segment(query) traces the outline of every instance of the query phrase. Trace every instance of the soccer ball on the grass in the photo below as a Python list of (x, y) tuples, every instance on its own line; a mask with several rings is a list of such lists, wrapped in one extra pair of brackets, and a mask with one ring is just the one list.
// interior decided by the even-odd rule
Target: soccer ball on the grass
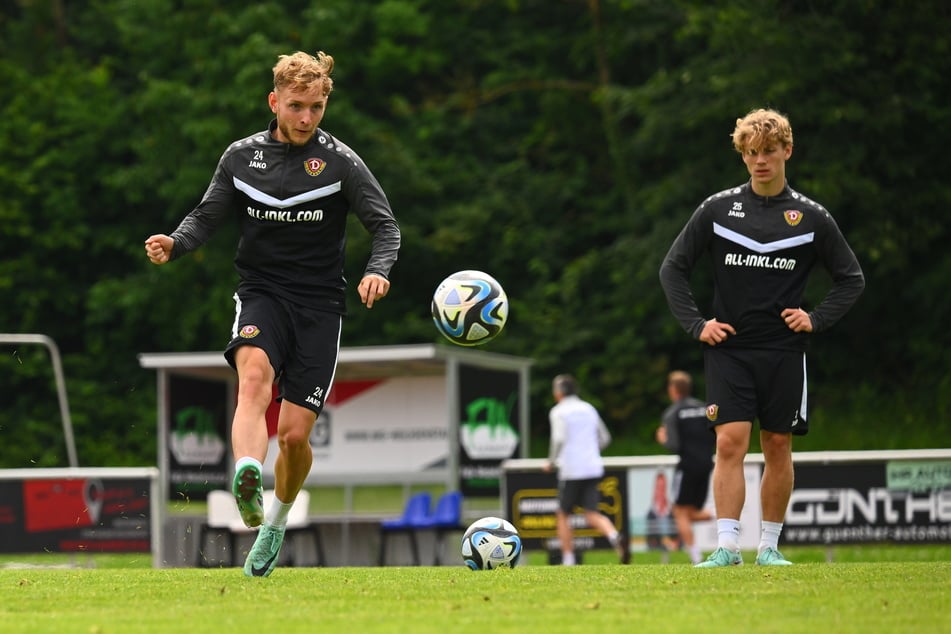
[(462, 540), (462, 555), (464, 563), (472, 570), (487, 570), (501, 568), (513, 568), (518, 564), (522, 551), (522, 542), (514, 525), (503, 519), (496, 517), (484, 517), (472, 523), (466, 530)]
[(434, 292), (431, 308), (433, 319), (439, 331), (453, 343), (464, 346), (474, 346), (483, 344), (493, 339), (500, 333), (506, 322), (508, 314), (508, 299), (502, 286), (491, 276), (483, 272), (474, 270), (466, 270), (454, 273), (441, 282)]

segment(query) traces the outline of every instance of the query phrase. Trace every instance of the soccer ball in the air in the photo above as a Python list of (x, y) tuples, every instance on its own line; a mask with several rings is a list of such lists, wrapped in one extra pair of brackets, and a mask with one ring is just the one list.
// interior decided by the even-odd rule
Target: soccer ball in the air
[(481, 271), (466, 270), (454, 273), (440, 283), (433, 296), (431, 308), (433, 319), (439, 331), (453, 343), (464, 346), (474, 346), (484, 344), (497, 336), (505, 325), (508, 314), (508, 299), (502, 286), (491, 276)]
[(513, 568), (518, 564), (522, 551), (522, 543), (516, 528), (509, 521), (496, 517), (484, 517), (472, 523), (467, 529), (462, 540), (462, 555), (464, 563), (472, 570), (487, 570), (501, 568)]

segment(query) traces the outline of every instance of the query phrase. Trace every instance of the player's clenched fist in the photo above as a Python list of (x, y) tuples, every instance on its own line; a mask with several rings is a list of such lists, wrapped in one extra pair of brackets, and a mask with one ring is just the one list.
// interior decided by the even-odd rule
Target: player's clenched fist
[(165, 234), (155, 234), (146, 239), (145, 244), (145, 252), (150, 261), (155, 264), (162, 264), (168, 262), (170, 257), (171, 251), (174, 244), (174, 240)]

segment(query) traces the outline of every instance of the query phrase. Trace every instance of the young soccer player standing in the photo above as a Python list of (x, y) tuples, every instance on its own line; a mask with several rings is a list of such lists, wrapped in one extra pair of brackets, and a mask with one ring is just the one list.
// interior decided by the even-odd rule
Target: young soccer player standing
[[(737, 120), (732, 140), (749, 173), (749, 182), (710, 196), (697, 209), (673, 243), (660, 268), (660, 279), (672, 312), (687, 332), (705, 344), (706, 412), (716, 434), (716, 459), (712, 478), (718, 529), (718, 548), (698, 567), (716, 567), (742, 564), (739, 548), (739, 519), (745, 497), (743, 462), (750, 443), (753, 419), (758, 419), (765, 462), (761, 485), (762, 529), (756, 564), (789, 565), (777, 546), (793, 484), (792, 436), (808, 433), (805, 350), (810, 334), (828, 329), (848, 311), (864, 289), (864, 276), (855, 255), (827, 209), (792, 189), (786, 182), (785, 166), (793, 151), (793, 134), (788, 118), (773, 110), (758, 109)], [(688, 282), (697, 261), (709, 256), (713, 264), (714, 304), (705, 314), (697, 307)], [(823, 300), (809, 312), (801, 307), (809, 272), (818, 263), (830, 273), (833, 285)]]

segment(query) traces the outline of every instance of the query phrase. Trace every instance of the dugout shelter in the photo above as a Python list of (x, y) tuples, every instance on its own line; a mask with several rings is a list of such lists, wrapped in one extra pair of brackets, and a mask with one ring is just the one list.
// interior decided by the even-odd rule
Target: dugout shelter
[[(529, 375), (532, 359), (448, 345), (424, 344), (341, 348), (333, 385), (310, 439), (315, 460), (307, 484), (438, 483), (472, 496), (498, 496), (502, 460), (527, 457), (529, 426)], [(220, 352), (139, 354), (140, 366), (157, 370), (158, 463), (165, 499), (178, 500), (185, 496), (202, 500), (210, 489), (229, 488), (233, 463), (230, 448), (230, 430), (237, 384), (236, 374)], [(268, 410), (269, 450), (264, 473), (266, 484), (273, 480), (278, 402)]]

